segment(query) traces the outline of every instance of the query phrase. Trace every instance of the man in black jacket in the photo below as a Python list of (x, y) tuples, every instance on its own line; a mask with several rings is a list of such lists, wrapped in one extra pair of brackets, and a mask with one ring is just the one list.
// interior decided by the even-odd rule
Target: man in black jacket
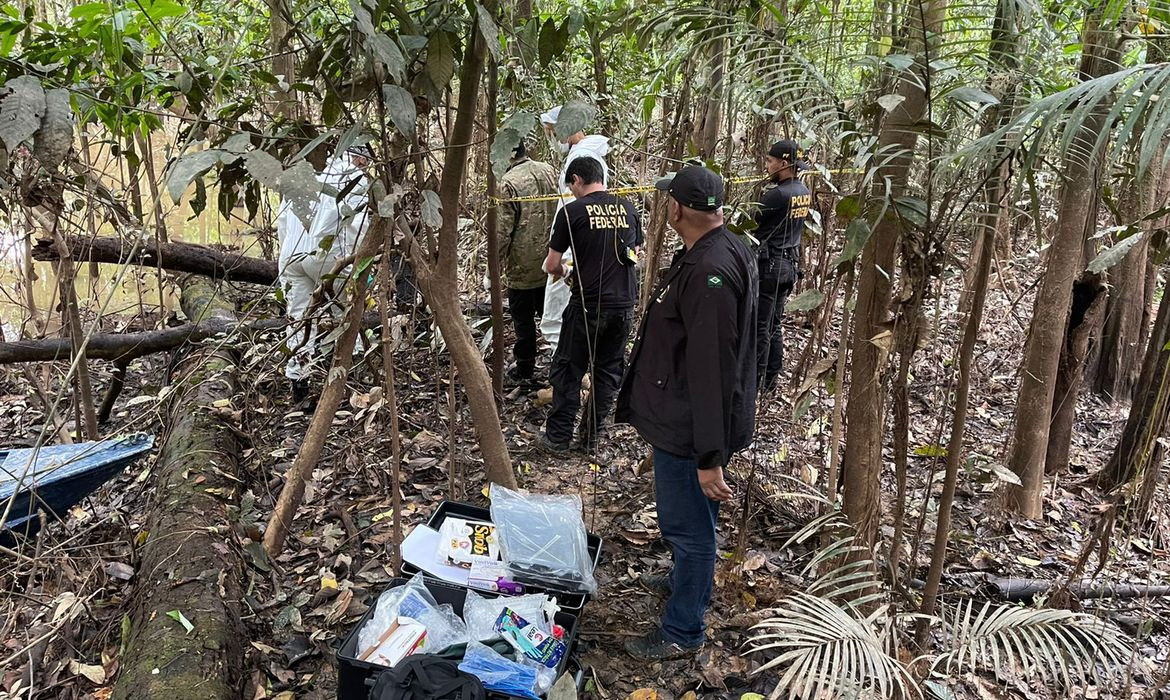
[(758, 251), (759, 299), (757, 330), (757, 376), (762, 393), (772, 389), (782, 368), (783, 355), (782, 320), (787, 299), (798, 280), (801, 238), (811, 202), (810, 190), (795, 176), (803, 155), (796, 141), (785, 139), (773, 144), (765, 158), (765, 166), (773, 186), (763, 194), (756, 216), (756, 236), (760, 243)]
[(755, 260), (747, 246), (725, 228), (721, 209), (724, 193), (722, 178), (706, 168), (690, 166), (657, 186), (669, 192), (668, 220), (683, 240), (684, 248), (678, 252), (648, 306), (618, 399), (617, 421), (631, 424), (653, 448), (657, 508), (660, 530), (673, 552), (674, 567), (670, 575), (643, 578), (648, 588), (670, 595), (658, 630), (626, 644), (627, 651), (637, 658), (664, 659), (690, 654), (702, 646), (705, 639), (703, 617), (711, 596), (716, 555), (716, 528), (719, 503), (732, 497), (722, 473), (732, 455), (750, 444), (754, 428), (756, 385), (755, 327), (758, 284)]

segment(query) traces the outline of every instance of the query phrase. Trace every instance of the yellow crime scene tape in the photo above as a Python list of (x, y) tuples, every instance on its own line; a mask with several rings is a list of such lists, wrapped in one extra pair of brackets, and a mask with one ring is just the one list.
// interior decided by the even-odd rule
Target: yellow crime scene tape
[[(495, 206), (508, 203), (520, 203), (550, 201), (557, 201), (567, 199), (573, 199), (573, 195), (568, 193), (549, 195), (531, 195), (504, 199), (496, 197), (490, 198), (490, 205)], [(607, 192), (618, 196), (650, 192), (656, 189), (654, 185), (642, 185), (614, 188), (607, 188)], [(732, 178), (727, 181), (731, 184), (738, 184), (758, 182), (763, 182), (766, 176), (757, 176), (755, 177), (746, 177)], [(839, 169), (828, 171), (833, 174), (843, 174), (864, 172), (860, 169)], [(820, 176), (820, 171), (809, 169), (799, 173), (798, 177), (805, 177)]]

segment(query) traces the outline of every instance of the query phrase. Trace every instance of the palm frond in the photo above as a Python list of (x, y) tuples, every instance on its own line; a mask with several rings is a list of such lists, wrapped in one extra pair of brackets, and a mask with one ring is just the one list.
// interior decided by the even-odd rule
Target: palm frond
[(756, 625), (749, 641), (749, 653), (773, 652), (778, 654), (761, 666), (757, 673), (786, 668), (771, 698), (840, 697), (846, 693), (855, 694), (864, 689), (876, 692), (879, 697), (892, 697), (895, 691), (905, 698), (921, 696), (921, 692), (905, 667), (895, 658), (888, 654), (886, 641), (868, 621), (826, 599), (806, 593), (797, 593), (780, 601), (776, 609), (777, 615)]
[(993, 671), (998, 678), (1005, 670), (1047, 684), (1069, 688), (1079, 681), (1107, 682), (1130, 664), (1131, 653), (1120, 631), (1104, 621), (1087, 614), (1062, 610), (1036, 609), (971, 600), (956, 606), (951, 615), (943, 615), (948, 650), (934, 659), (931, 670), (957, 674), (976, 669)]

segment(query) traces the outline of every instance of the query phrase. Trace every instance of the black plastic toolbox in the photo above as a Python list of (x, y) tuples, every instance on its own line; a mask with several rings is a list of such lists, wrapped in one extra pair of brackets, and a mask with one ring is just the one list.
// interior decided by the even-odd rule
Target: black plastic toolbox
[[(431, 518), (427, 521), (427, 525), (435, 530), (439, 530), (443, 521), (448, 517), (456, 517), (491, 522), (490, 510), (469, 503), (454, 501), (441, 501)], [(524, 593), (545, 593), (555, 596), (561, 609), (579, 615), (585, 604), (590, 598), (589, 594), (562, 591), (555, 588), (543, 588), (526, 584)], [(595, 571), (598, 565), (603, 541), (600, 537), (591, 533), (587, 533), (587, 547)], [(419, 568), (403, 561), (401, 571), (404, 576), (410, 577), (420, 572)], [(426, 580), (441, 580), (431, 576), (427, 571), (421, 571)]]
[[(338, 665), (338, 700), (366, 700), (379, 674), (388, 668), (358, 659), (358, 636), (361, 629), (373, 615), (376, 609), (376, 600), (343, 640), (336, 654)], [(439, 604), (450, 604), (457, 615), (462, 615), (468, 589), (439, 581), (425, 580), (424, 584)], [(563, 640), (568, 650), (556, 668), (558, 678), (565, 672), (576, 643), (578, 620), (576, 615), (561, 610), (555, 615), (554, 622), (565, 630)], [(489, 692), (487, 697), (493, 700), (510, 700), (520, 697), (499, 693)], [(391, 580), (387, 590), (405, 585), (409, 582), (405, 577)], [(498, 594), (476, 591), (484, 598), (498, 598)]]

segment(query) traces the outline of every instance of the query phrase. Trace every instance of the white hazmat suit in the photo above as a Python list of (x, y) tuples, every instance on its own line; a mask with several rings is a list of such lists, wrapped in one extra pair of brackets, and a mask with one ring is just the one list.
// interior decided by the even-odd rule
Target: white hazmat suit
[[(310, 225), (306, 229), (287, 201), (282, 200), (278, 211), (276, 224), (280, 250), (279, 260), (280, 280), (291, 322), (287, 341), (292, 354), (285, 368), (285, 375), (294, 381), (307, 379), (316, 355), (317, 337), (317, 321), (306, 317), (314, 292), (339, 261), (356, 251), (368, 227), (367, 200), (368, 179), (347, 152), (330, 159), (324, 172), (317, 177), (323, 188), (313, 209)], [(344, 278), (349, 272), (349, 267), (339, 273), (338, 279)], [(330, 312), (336, 315), (339, 309), (333, 304)]]

